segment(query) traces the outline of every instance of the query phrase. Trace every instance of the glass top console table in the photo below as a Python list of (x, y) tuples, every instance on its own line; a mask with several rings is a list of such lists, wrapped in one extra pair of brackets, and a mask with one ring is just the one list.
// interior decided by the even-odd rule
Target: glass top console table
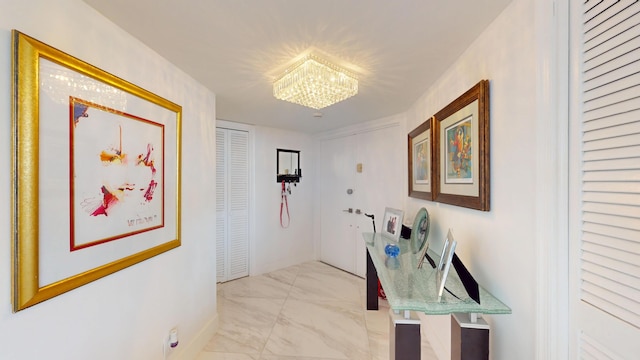
[[(367, 249), (367, 310), (378, 310), (378, 297), (377, 288), (379, 279), (391, 308), (391, 326), (396, 332), (391, 334), (391, 359), (400, 358), (405, 359), (420, 358), (419, 339), (419, 321), (414, 322), (413, 332), (417, 331), (417, 344), (414, 344), (417, 349), (417, 354), (397, 351), (413, 351), (408, 347), (395, 347), (395, 337), (406, 338), (412, 336), (407, 334), (399, 335), (397, 331), (407, 331), (394, 326), (393, 322), (405, 325), (411, 323), (410, 311), (421, 312), (432, 315), (455, 314), (452, 318), (452, 359), (485, 359), (484, 354), (478, 354), (477, 345), (472, 356), (465, 356), (464, 341), (476, 341), (479, 336), (486, 346), (486, 357), (488, 357), (488, 337), (489, 327), (482, 319), (477, 319), (477, 314), (511, 314), (511, 309), (480, 286), (479, 285), (480, 303), (475, 302), (467, 293), (457, 272), (452, 265), (445, 282), (446, 291), (443, 292), (442, 298), (438, 302), (438, 291), (436, 283), (436, 270), (426, 260), (418, 270), (419, 255), (411, 251), (408, 240), (401, 239), (397, 241), (383, 237), (380, 233), (362, 233)], [(396, 258), (388, 257), (385, 253), (385, 246), (390, 243), (398, 245), (400, 252)], [(440, 255), (429, 249), (428, 254), (437, 265)], [(396, 314), (405, 311), (404, 319)], [(460, 320), (461, 315), (466, 315), (466, 320)], [(461, 321), (466, 323), (460, 325)]]

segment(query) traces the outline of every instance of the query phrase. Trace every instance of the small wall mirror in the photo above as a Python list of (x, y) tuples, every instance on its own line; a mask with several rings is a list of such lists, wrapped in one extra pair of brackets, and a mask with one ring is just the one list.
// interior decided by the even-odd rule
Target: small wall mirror
[(300, 151), (283, 149), (277, 149), (277, 182), (279, 183), (283, 181), (288, 182), (299, 182), (301, 176), (300, 161)]

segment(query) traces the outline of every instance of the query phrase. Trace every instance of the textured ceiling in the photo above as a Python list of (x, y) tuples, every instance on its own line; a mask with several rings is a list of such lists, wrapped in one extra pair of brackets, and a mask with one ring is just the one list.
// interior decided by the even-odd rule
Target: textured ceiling
[[(506, 6), (511, 0), (315, 0), (84, 0), (92, 7), (210, 89), (216, 94), (218, 119), (287, 129), (309, 133), (315, 133), (396, 114), (407, 110), (416, 100), (476, 38)], [(320, 111), (323, 117), (314, 117), (315, 110), (275, 99), (272, 94), (272, 80), (294, 57), (312, 47), (342, 62), (349, 64), (358, 72), (360, 94)]]

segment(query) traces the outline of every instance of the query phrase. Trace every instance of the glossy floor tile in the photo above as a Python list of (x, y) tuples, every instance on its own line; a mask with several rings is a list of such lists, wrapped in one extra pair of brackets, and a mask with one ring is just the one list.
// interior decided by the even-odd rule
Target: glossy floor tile
[[(381, 299), (379, 311), (367, 311), (365, 280), (319, 262), (309, 262), (263, 275), (244, 278), (218, 285), (218, 311), (220, 319), (219, 329), (196, 360), (378, 360), (389, 359), (389, 335), (388, 304)], [(427, 341), (422, 339), (422, 360), (437, 360)]]

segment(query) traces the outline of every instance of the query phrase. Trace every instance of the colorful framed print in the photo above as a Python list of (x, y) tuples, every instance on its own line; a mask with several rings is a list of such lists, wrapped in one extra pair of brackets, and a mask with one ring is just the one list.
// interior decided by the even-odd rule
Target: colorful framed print
[(472, 88), (435, 115), (435, 136), (438, 140), (435, 148), (434, 185), (434, 201), (485, 211), (490, 211), (490, 184), (489, 153), (490, 149), (489, 136), (489, 80), (482, 80)]
[(383, 219), (382, 226), (382, 230), (381, 232), (383, 236), (392, 240), (398, 241), (402, 228), (403, 215), (403, 211), (401, 210), (386, 207)]
[(473, 134), (472, 115), (469, 116), (455, 123), (444, 129), (445, 148), (444, 165), (444, 184), (467, 183), (473, 183), (473, 171), (477, 166), (477, 162), (474, 162), (473, 149), (471, 138)]
[(41, 302), (169, 250), (180, 246), (181, 107), (141, 88), (15, 30), (12, 34), (13, 44), (13, 181), (13, 310), (18, 311)]
[(433, 200), (432, 184), (433, 164), (433, 116), (413, 130), (408, 135), (408, 177), (409, 181), (408, 188), (410, 197), (418, 198), (428, 200)]
[(70, 128), (70, 154), (71, 176), (69, 185), (71, 198), (70, 250), (74, 251), (164, 227), (164, 179), (165, 175), (164, 160), (164, 125), (108, 107), (71, 97), (70, 107), (73, 111), (73, 124)]

